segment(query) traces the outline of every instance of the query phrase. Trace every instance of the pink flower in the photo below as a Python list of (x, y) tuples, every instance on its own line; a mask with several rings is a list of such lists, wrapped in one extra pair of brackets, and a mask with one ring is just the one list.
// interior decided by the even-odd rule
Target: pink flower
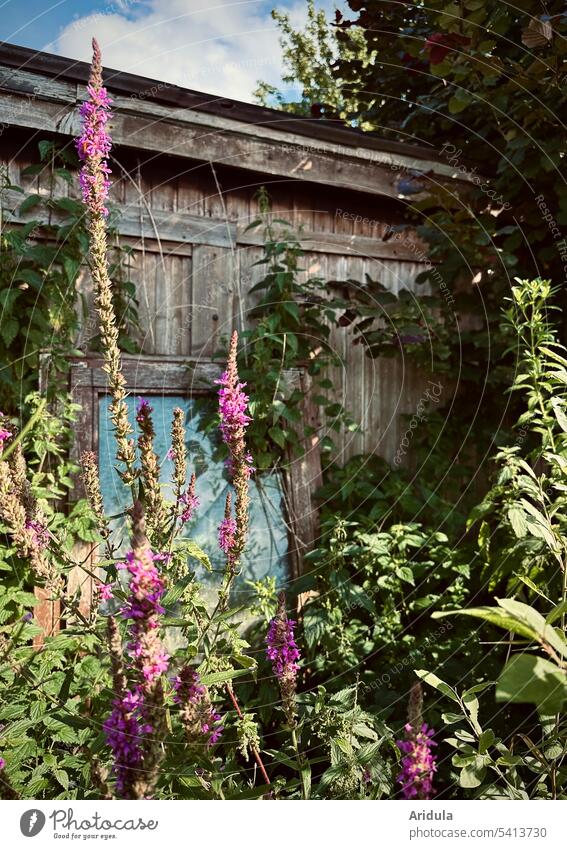
[(200, 504), (200, 499), (195, 495), (196, 481), (196, 477), (193, 473), (188, 489), (181, 496), (179, 502), (184, 508), (180, 515), (180, 520), (182, 524), (189, 522), (194, 512)]
[(402, 793), (405, 799), (417, 799), (426, 800), (431, 798), (433, 794), (433, 775), (436, 770), (436, 759), (431, 750), (433, 746), (438, 745), (431, 739), (435, 733), (424, 722), (418, 730), (408, 722), (404, 727), (405, 739), (397, 741), (397, 746), (405, 755), (402, 759), (402, 770), (396, 780), (402, 785)]
[(251, 420), (251, 416), (247, 413), (249, 397), (244, 391), (245, 383), (239, 381), (236, 358), (237, 337), (235, 332), (232, 337), (226, 371), (214, 382), (220, 385), (219, 395), (219, 406), (220, 428), (222, 437), (229, 450), (228, 468), (232, 475), (243, 474), (248, 477), (253, 473), (252, 458), (246, 450), (245, 443), (245, 435), (246, 429)]
[(147, 684), (151, 684), (162, 672), (166, 671), (168, 656), (163, 650), (157, 631), (159, 626), (159, 617), (165, 612), (160, 602), (166, 587), (155, 564), (165, 558), (162, 554), (154, 554), (148, 546), (136, 554), (132, 551), (128, 552), (125, 563), (117, 564), (119, 568), (126, 568), (130, 574), (129, 597), (121, 611), (122, 617), (133, 620), (130, 626), (131, 642), (127, 645), (131, 656), (138, 659), (143, 676)]
[(96, 588), (100, 601), (107, 601), (113, 599), (113, 584), (104, 584), (100, 583), (102, 584), (98, 584)]
[(4, 758), (2, 757), (0, 757), (0, 770), (4, 769), (6, 762)]
[(139, 398), (136, 408), (136, 420), (139, 424), (143, 425), (146, 421), (148, 416), (153, 412), (153, 408), (147, 400), (143, 398)]
[(134, 549), (128, 552), (124, 563), (117, 564), (118, 568), (127, 570), (130, 576), (128, 597), (121, 611), (122, 616), (129, 621), (129, 640), (127, 649), (133, 661), (130, 668), (130, 685), (121, 690), (113, 702), (113, 709), (103, 725), (107, 742), (113, 753), (117, 792), (121, 795), (128, 795), (135, 774), (144, 768), (144, 760), (151, 742), (147, 738), (154, 733), (156, 703), (155, 698), (160, 689), (160, 676), (168, 670), (169, 656), (165, 651), (159, 635), (160, 617), (165, 611), (160, 602), (166, 587), (156, 565), (168, 558), (165, 554), (153, 553), (145, 536)]
[(271, 661), (273, 673), (278, 680), (284, 710), (290, 726), (294, 724), (296, 711), (295, 700), (297, 685), (297, 673), (299, 669), (300, 652), (295, 639), (295, 621), (288, 619), (286, 608), (285, 592), (281, 592), (278, 601), (278, 606), (276, 614), (270, 623), (266, 637), (266, 658)]
[(225, 554), (229, 554), (234, 544), (234, 540), (237, 528), (236, 521), (234, 518), (225, 516), (220, 525), (218, 531), (218, 538), (219, 546)]
[(107, 216), (108, 211), (105, 205), (110, 185), (108, 176), (111, 172), (106, 159), (111, 151), (111, 138), (106, 128), (112, 101), (102, 83), (102, 71), (100, 50), (97, 41), (93, 38), (93, 60), (90, 78), (87, 87), (88, 99), (79, 109), (82, 122), (82, 132), (76, 143), (79, 159), (84, 163), (79, 176), (83, 200), (91, 214)]
[(49, 535), (47, 529), (38, 521), (34, 519), (28, 519), (25, 524), (25, 528), (29, 531), (33, 544), (40, 549), (44, 549), (47, 545), (49, 540)]
[(222, 735), (224, 728), (220, 725), (221, 717), (215, 710), (211, 704), (207, 688), (201, 682), (199, 674), (192, 667), (184, 666), (173, 681), (174, 689), (174, 701), (180, 706), (181, 719), (190, 737), (194, 739), (201, 736), (205, 739), (208, 747), (216, 744)]

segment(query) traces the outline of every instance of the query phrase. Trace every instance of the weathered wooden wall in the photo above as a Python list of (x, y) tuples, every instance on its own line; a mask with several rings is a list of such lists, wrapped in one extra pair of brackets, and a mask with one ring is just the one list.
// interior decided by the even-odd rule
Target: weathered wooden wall
[[(393, 200), (287, 180), (250, 180), (250, 174), (209, 163), (180, 161), (175, 157), (153, 157), (151, 162), (121, 152), (112, 164), (114, 175), (112, 202), (122, 210), (119, 225), (122, 243), (133, 247), (128, 273), (136, 284), (142, 333), (139, 339), (144, 354), (209, 358), (233, 327), (245, 326), (255, 297), (248, 292), (264, 272), (254, 264), (261, 254), (261, 231), (245, 231), (258, 212), (256, 193), (259, 185), (266, 185), (272, 199), (274, 216), (288, 220), (301, 234), (306, 253), (303, 265), (305, 272), (329, 280), (364, 279), (366, 273), (396, 293), (403, 287), (415, 290), (414, 279), (423, 268), (423, 245), (382, 239), (387, 227), (401, 221), (401, 208)], [(343, 433), (337, 440), (342, 461), (357, 453), (376, 452), (392, 460), (398, 446), (402, 429), (401, 414), (414, 412), (423, 386), (416, 371), (401, 360), (372, 360), (365, 356), (363, 346), (353, 346), (350, 330), (336, 327), (331, 333), (332, 344), (341, 357), (342, 367), (332, 371), (337, 397), (363, 429), (357, 433)], [(47, 194), (52, 190), (48, 170), (38, 176), (26, 177), (21, 173), (34, 157), (33, 146), (4, 142), (3, 155), (11, 181), (31, 193)], [(336, 214), (338, 208), (370, 219), (368, 224), (357, 224)], [(57, 193), (78, 198), (78, 188), (61, 181), (56, 188)], [(87, 321), (79, 343), (86, 349), (96, 327)], [(89, 299), (89, 283), (85, 274), (80, 284)]]

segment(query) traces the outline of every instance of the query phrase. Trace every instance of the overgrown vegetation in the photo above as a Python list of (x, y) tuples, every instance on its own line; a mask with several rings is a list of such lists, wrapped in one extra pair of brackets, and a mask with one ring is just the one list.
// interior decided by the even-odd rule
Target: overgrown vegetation
[[(104, 130), (109, 101), (100, 79), (100, 56), (96, 44), (91, 108), (83, 108), (84, 134), (97, 129), (94, 155), (84, 146), (82, 180), (101, 343), (108, 375), (117, 465), (132, 502), (111, 532), (102, 504), (95, 456), (83, 457), (83, 474), (91, 504), (64, 511), (61, 501), (72, 501), (74, 467), (65, 460), (74, 409), (43, 417), (43, 401), (30, 395), (31, 427), (19, 431), (15, 416), (0, 420), (0, 507), (3, 585), (0, 597), (0, 789), (6, 798), (383, 798), (388, 796), (565, 799), (567, 742), (563, 712), (567, 696), (567, 512), (567, 352), (560, 339), (560, 288), (534, 274), (510, 286), (510, 269), (547, 263), (553, 280), (561, 280), (556, 244), (538, 205), (535, 217), (525, 180), (511, 180), (520, 167), (527, 171), (530, 133), (543, 152), (528, 175), (552, 196), (558, 151), (548, 118), (562, 71), (528, 55), (521, 44), (562, 56), (563, 48), (541, 18), (490, 2), (456, 4), (390, 5), (357, 2), (367, 53), (377, 53), (375, 66), (343, 54), (340, 85), (347, 86), (359, 124), (450, 145), (479, 153), (480, 142), (499, 152), (494, 196), (478, 185), (464, 203), (428, 184), (424, 199), (408, 207), (408, 221), (426, 237), (453, 303), (436, 290), (422, 302), (431, 320), (421, 324), (413, 301), (392, 297), (378, 281), (367, 281), (357, 301), (332, 297), (318, 278), (301, 282), (301, 245), (283, 222), (272, 221), (264, 194), (257, 226), (266, 228), (259, 302), (238, 359), (233, 336), (221, 385), (219, 416), (232, 487), (217, 539), (225, 558), (212, 604), (197, 577), (210, 559), (184, 532), (199, 504), (194, 479), (189, 475), (182, 412), (175, 411), (170, 452), (175, 474), (168, 488), (160, 486), (150, 405), (140, 401), (134, 426), (128, 418), (119, 352), (120, 324), (109, 281), (105, 163), (110, 141)], [(256, 583), (251, 608), (234, 607), (231, 593), (246, 540), (249, 475), (278, 464), (284, 452), (302, 451), (304, 391), (289, 378), (301, 367), (312, 378), (321, 411), (349, 427), (348, 413), (329, 402), (327, 327), (346, 311), (374, 357), (394, 353), (393, 335), (380, 324), (385, 311), (396, 320), (396, 336), (419, 361), (426, 341), (436, 351), (435, 367), (460, 385), (447, 429), (443, 409), (430, 416), (413, 443), (419, 473), (378, 458), (354, 458), (343, 468), (330, 464), (322, 492), (322, 537), (286, 601), (271, 578)], [(94, 602), (86, 613), (67, 578), (77, 564), (89, 575), (92, 562), (78, 545), (93, 540), (103, 553)], [(31, 616), (37, 602), (34, 586), (56, 601), (65, 629), (47, 638)], [(531, 76), (549, 85), (541, 111), (525, 108), (523, 93)], [(460, 492), (481, 467), (483, 492), (471, 510)], [(415, 780), (407, 779), (417, 748), (428, 750)], [(48, 283), (59, 293), (70, 285), (61, 268)], [(16, 245), (32, 272), (43, 260)], [(299, 624), (289, 618), (290, 597), (300, 598)], [(469, 432), (475, 450), (453, 459)], [(320, 38), (326, 27), (321, 18), (306, 38)], [(478, 320), (460, 329), (457, 319), (464, 312)], [(72, 227), (61, 239), (76, 251)], [(340, 21), (339, 36), (348, 39), (351, 27)], [(424, 704), (416, 676), (428, 687)], [(478, 39), (482, 27), (497, 37)]]
[[(44, 381), (52, 398), (64, 389), (68, 355), (76, 353), (77, 334), (89, 327), (86, 301), (79, 293), (78, 283), (86, 272), (85, 259), (89, 251), (83, 204), (60, 189), (76, 180), (77, 157), (70, 149), (46, 140), (39, 142), (39, 161), (24, 170), (23, 176), (42, 179), (42, 192), (29, 192), (19, 203), (17, 198), (25, 193), (22, 187), (10, 184), (6, 172), (0, 172), (0, 357), (0, 409), (16, 413), (23, 407), (27, 396), (38, 389), (40, 369), (49, 369), (49, 380)], [(134, 284), (128, 279), (127, 264), (128, 249), (115, 241), (111, 269), (115, 283), (115, 303), (120, 326), (120, 345), (125, 350), (136, 351), (134, 336), (138, 326)], [(84, 344), (90, 350), (101, 349), (95, 328)]]

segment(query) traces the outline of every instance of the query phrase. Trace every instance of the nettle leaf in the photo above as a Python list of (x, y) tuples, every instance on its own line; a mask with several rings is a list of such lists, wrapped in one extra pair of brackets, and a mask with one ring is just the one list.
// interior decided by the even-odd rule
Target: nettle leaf
[(8, 317), (3, 319), (0, 328), (0, 335), (6, 347), (10, 346), (17, 334), (20, 327), (19, 323), (15, 318)]
[(555, 665), (546, 659), (536, 655), (522, 654), (512, 658), (506, 666), (497, 681), (496, 700), (500, 702), (529, 703), (536, 705), (538, 710), (543, 715), (559, 713), (567, 699), (567, 676)]
[(396, 567), (396, 575), (402, 580), (415, 586), (415, 581), (413, 572), (411, 568), (407, 566)]
[(19, 211), (22, 215), (26, 213), (32, 209), (40, 203), (42, 199), (40, 195), (36, 194), (32, 194), (25, 198), (22, 202), (19, 207)]
[(528, 531), (528, 525), (524, 511), (519, 506), (513, 506), (508, 509), (507, 516), (511, 526), (517, 538), (521, 538), (525, 537)]
[(178, 545), (176, 553), (181, 552), (187, 556), (195, 559), (209, 571), (212, 571), (212, 565), (209, 557), (205, 551), (192, 539), (183, 539)]
[(310, 605), (305, 610), (303, 626), (304, 628), (304, 638), (307, 645), (310, 648), (320, 642), (328, 627), (328, 617), (324, 610), (317, 609), (314, 605)]
[(13, 704), (11, 705), (5, 705), (0, 711), (0, 720), (11, 720), (20, 718), (29, 714), (29, 706), (24, 704)]

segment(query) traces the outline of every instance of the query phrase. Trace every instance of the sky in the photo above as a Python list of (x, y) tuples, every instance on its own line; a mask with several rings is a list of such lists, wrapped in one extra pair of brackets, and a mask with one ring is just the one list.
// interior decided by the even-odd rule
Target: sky
[[(168, 0), (0, 0), (0, 40), (81, 60), (90, 61), (90, 39), (95, 34), (101, 46), (105, 66), (176, 84), (209, 93), (251, 102), (253, 91), (259, 79), (279, 85), (282, 71), (277, 27), (270, 15), (272, 7), (288, 12), (295, 25), (301, 25), (306, 16), (306, 0)], [(344, 2), (318, 0), (317, 5), (331, 12), (334, 6), (344, 7)]]

